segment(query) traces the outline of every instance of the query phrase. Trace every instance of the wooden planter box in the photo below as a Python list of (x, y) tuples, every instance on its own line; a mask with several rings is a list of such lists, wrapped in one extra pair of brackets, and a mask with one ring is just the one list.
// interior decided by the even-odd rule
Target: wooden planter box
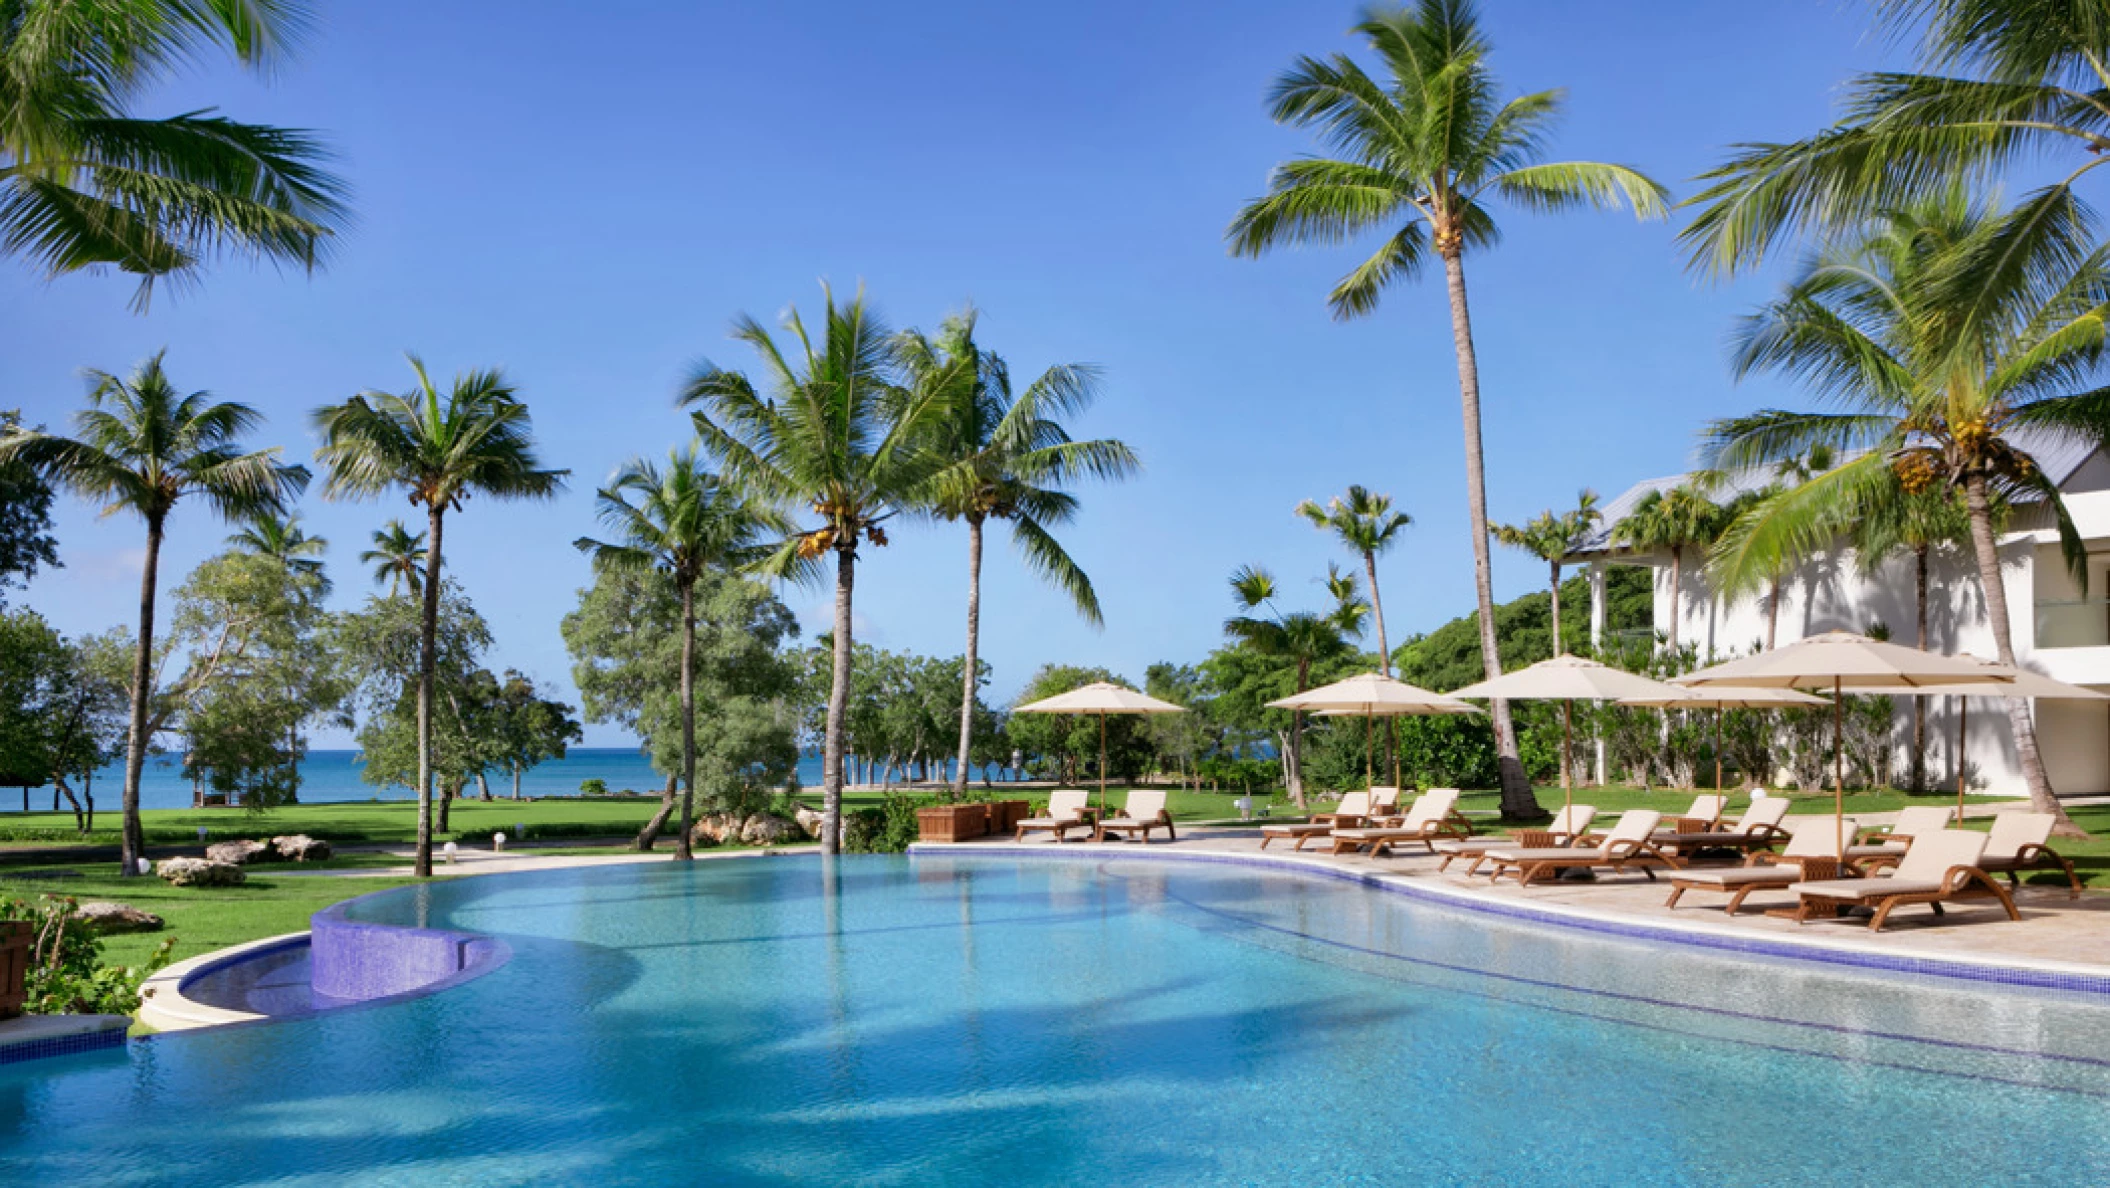
[(1013, 833), (1019, 823), (1030, 816), (1030, 802), (1023, 800), (1009, 800), (988, 803), (988, 832), (997, 835), (1007, 835)]
[(988, 832), (988, 806), (981, 804), (962, 804), (927, 807), (917, 810), (919, 839), (923, 841), (952, 843), (983, 836)]
[(33, 929), (32, 923), (22, 921), (0, 922), (0, 1019), (10, 1019), (24, 1014), (26, 1000), (26, 974)]

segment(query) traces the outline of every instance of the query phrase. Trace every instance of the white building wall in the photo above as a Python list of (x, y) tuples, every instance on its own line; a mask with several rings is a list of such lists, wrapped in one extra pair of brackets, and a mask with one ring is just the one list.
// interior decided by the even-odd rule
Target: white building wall
[[(1807, 561), (1783, 581), (1775, 642), (1779, 646), (1833, 628), (1868, 633), (1880, 623), (1894, 643), (1916, 643), (1914, 564), (1910, 556), (1891, 557), (1875, 574), (1862, 575), (1850, 549)], [(2010, 534), (2001, 544), (2002, 573), (2018, 663), (2050, 676), (2110, 691), (2110, 602), (2102, 603), (2104, 647), (2036, 647), (2037, 602), (2069, 602), (2083, 597), (2064, 569), (2054, 534), (2032, 528)], [(1929, 698), (1927, 702), (1929, 780), (1953, 786), (1957, 771), (1959, 723), (1963, 724), (1962, 755), (1972, 789), (1998, 795), (2026, 795), (2003, 700), (1974, 698), (1966, 711), (1957, 698)], [(2063, 794), (2110, 793), (2110, 713), (2101, 702), (2038, 702), (2039, 737), (2053, 788)], [(1715, 597), (1688, 557), (1676, 604), (1680, 642), (1698, 647), (1702, 663), (1726, 660), (1764, 647), (1767, 631), (1767, 592), (1730, 600)], [(1974, 562), (1963, 550), (1947, 550), (1930, 558), (1928, 648), (1994, 658), (1997, 653)], [(2110, 491), (2074, 496), (2068, 502), (2084, 535), (2103, 537), (2091, 542), (2090, 599), (2110, 597)], [(1655, 630), (1668, 636), (1673, 609), (1668, 554), (1625, 559), (1655, 567)], [(1899, 697), (1897, 771), (1909, 763), (1911, 700)], [(2072, 637), (2070, 619), (2092, 610), (2062, 607), (2046, 613)], [(2110, 483), (2110, 461), (2101, 476)]]

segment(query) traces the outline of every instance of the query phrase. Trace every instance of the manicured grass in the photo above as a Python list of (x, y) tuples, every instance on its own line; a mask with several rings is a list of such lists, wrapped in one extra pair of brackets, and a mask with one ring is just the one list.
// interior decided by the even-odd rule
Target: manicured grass
[[(207, 889), (174, 887), (155, 877), (120, 879), (100, 864), (93, 867), (0, 868), (0, 896), (30, 898), (43, 894), (70, 896), (80, 900), (115, 900), (163, 916), (167, 926), (161, 932), (112, 935), (104, 939), (105, 960), (115, 964), (142, 964), (165, 937), (176, 940), (170, 960), (180, 960), (224, 947), (279, 934), (307, 930), (312, 914), (343, 900), (412, 881), (383, 878), (286, 877), (270, 873), (253, 873), (241, 887)], [(71, 877), (24, 877), (68, 871)]]
[[(147, 810), (141, 814), (150, 845), (195, 844), (197, 828), (206, 827), (209, 840), (268, 837), (275, 834), (302, 833), (334, 842), (407, 843), (416, 840), (416, 808), (413, 801), (300, 804), (253, 814), (243, 809)], [(526, 824), (529, 837), (614, 837), (635, 833), (658, 810), (656, 796), (631, 799), (548, 798), (539, 800), (456, 800), (451, 810), (447, 838), (485, 840), (499, 830), (515, 836), (517, 824)], [(71, 813), (0, 813), (0, 835), (16, 846), (62, 844), (79, 840)], [(114, 844), (119, 816), (113, 808), (100, 809), (90, 841)]]

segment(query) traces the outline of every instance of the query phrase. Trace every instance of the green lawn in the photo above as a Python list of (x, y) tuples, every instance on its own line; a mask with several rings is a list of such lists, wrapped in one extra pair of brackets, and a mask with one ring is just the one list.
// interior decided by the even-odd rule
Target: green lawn
[[(414, 801), (392, 801), (297, 805), (253, 814), (243, 809), (147, 810), (141, 814), (150, 845), (195, 844), (199, 826), (207, 828), (210, 841), (301, 832), (333, 842), (403, 843), (415, 840), (416, 812)], [(537, 800), (457, 800), (451, 809), (449, 837), (484, 842), (497, 830), (516, 835), (516, 826), (525, 823), (529, 837), (615, 837), (635, 833), (658, 809), (656, 796), (631, 799), (552, 798)], [(0, 840), (20, 846), (80, 841), (71, 813), (0, 812)], [(99, 810), (91, 841), (109, 844), (117, 841), (118, 812), (108, 806)]]

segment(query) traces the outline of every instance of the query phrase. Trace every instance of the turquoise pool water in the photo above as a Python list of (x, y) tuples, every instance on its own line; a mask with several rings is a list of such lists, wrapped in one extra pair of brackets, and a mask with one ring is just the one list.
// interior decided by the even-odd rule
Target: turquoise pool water
[(383, 894), (357, 904), (359, 918), (462, 928), (504, 936), (513, 960), (482, 978), (433, 995), (286, 1021), (162, 1037), (117, 1051), (0, 1067), (0, 1179), (27, 1184), (836, 1183), (915, 1184), (1936, 1184), (2110, 1183), (2110, 1006), (2076, 998), (1802, 967), (1503, 923), (1323, 879), (1201, 863), (985, 857), (724, 860), (481, 878)]

